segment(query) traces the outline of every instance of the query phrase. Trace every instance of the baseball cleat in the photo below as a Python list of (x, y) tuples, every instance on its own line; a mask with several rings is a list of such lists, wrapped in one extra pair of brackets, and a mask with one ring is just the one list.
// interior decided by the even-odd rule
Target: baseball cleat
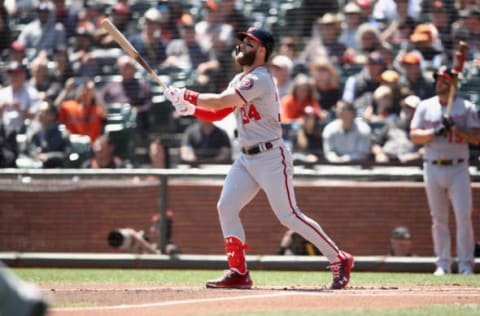
[(350, 279), (350, 272), (354, 265), (354, 260), (353, 256), (341, 250), (341, 254), (343, 258), (336, 262), (331, 264), (330, 268), (333, 274), (333, 281), (330, 289), (341, 289), (345, 288), (348, 284)]
[(249, 275), (248, 270), (245, 274), (241, 274), (233, 270), (227, 270), (223, 276), (215, 280), (207, 281), (206, 286), (208, 288), (220, 288), (243, 289), (249, 289), (252, 287), (253, 283)]

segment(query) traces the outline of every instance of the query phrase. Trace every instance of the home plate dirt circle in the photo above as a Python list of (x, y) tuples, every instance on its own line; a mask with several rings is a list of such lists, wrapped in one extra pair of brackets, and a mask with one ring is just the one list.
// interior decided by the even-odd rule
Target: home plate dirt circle
[(233, 290), (207, 289), (200, 287), (143, 287), (123, 285), (97, 286), (90, 285), (80, 286), (49, 286), (43, 285), (42, 289), (57, 306), (74, 306), (62, 308), (52, 308), (49, 315), (56, 316), (66, 315), (119, 316), (130, 315), (141, 316), (174, 315), (205, 315), (218, 313), (307, 310), (370, 308), (400, 308), (424, 306), (438, 304), (480, 304), (480, 292), (477, 287), (454, 286), (432, 286), (352, 287), (345, 290), (334, 291), (319, 287), (256, 287), (251, 290)]

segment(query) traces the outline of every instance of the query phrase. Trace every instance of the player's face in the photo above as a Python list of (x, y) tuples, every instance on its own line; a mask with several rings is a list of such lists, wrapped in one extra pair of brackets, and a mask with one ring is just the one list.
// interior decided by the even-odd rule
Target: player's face
[(235, 57), (237, 62), (241, 65), (244, 66), (252, 66), (255, 61), (257, 51), (260, 45), (258, 43), (251, 39), (247, 37), (245, 37), (241, 44), (239, 46), (240, 48)]
[(439, 76), (436, 81), (436, 86), (435, 84), (436, 89), (436, 93), (439, 95), (444, 95), (449, 93), (450, 89), (451, 80), (448, 78), (441, 76)]

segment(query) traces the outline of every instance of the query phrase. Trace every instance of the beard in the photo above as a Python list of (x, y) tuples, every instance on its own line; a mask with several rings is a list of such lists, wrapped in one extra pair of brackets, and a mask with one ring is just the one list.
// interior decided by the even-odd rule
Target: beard
[(254, 63), (256, 55), (256, 51), (251, 51), (246, 53), (240, 52), (238, 52), (235, 57), (236, 61), (242, 66), (250, 66)]

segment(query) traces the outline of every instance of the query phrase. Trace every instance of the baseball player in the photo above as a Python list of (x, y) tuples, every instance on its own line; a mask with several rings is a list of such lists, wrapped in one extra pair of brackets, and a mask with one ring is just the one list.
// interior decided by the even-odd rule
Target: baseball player
[(416, 144), (424, 145), (424, 179), (427, 198), (433, 222), (432, 229), (434, 251), (437, 258), (435, 275), (443, 275), (451, 272), (450, 236), (448, 218), (449, 205), (448, 200), (452, 203), (456, 221), (456, 234), (457, 252), (459, 273), (466, 274), (473, 274), (473, 267), (474, 235), (471, 217), (472, 209), (472, 192), (468, 168), (469, 154), (468, 143), (477, 144), (480, 140), (480, 125), (477, 112), (474, 104), (457, 96), (453, 100), (451, 111), (448, 116), (447, 107), (451, 85), (454, 84), (454, 73), (449, 69), (443, 66), (434, 74), (435, 82), (436, 96), (422, 101), (418, 106), (410, 125), (410, 133), (412, 141)]
[(229, 269), (221, 278), (206, 282), (207, 288), (251, 288), (252, 282), (246, 265), (245, 252), (248, 248), (244, 230), (239, 216), (241, 209), (251, 201), (260, 189), (264, 191), (275, 214), (282, 224), (300, 234), (318, 248), (330, 261), (333, 274), (333, 282), (330, 288), (337, 289), (345, 288), (349, 281), (354, 258), (349, 254), (340, 250), (321, 228), (319, 224), (301, 212), (296, 203), (293, 186), (293, 170), (292, 157), (282, 141), (280, 121), (278, 92), (271, 75), (265, 64), (273, 50), (274, 42), (273, 36), (265, 30), (252, 28), (245, 32), (238, 33), (238, 38), (241, 42), (236, 48), (236, 60), (242, 67), (243, 71), (234, 77), (227, 89), (218, 94), (200, 93), (189, 90), (170, 87), (165, 90), (165, 95), (173, 104), (177, 112), (183, 115), (194, 115), (199, 118), (212, 121), (219, 120), (233, 111), (237, 121), (238, 137), (242, 152), (228, 173), (217, 206), (229, 265)]

